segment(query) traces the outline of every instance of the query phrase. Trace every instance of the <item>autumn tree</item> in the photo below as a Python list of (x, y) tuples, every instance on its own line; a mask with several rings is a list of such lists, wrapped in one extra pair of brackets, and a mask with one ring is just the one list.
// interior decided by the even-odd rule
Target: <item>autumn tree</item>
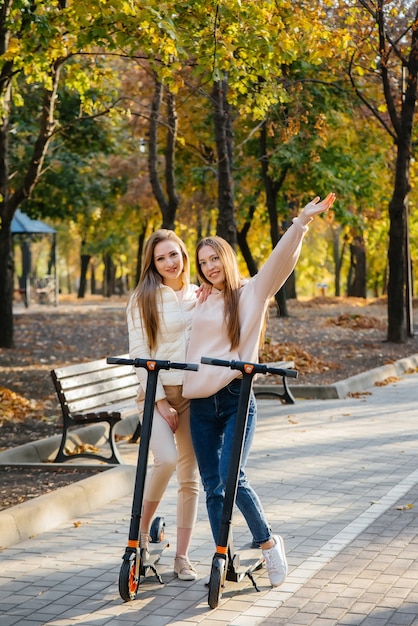
[[(96, 110), (88, 95), (87, 64), (75, 61), (74, 54), (82, 49), (77, 37), (81, 34), (83, 39), (91, 16), (84, 10), (77, 13), (77, 6), (66, 7), (66, 2), (29, 2), (25, 0), (5, 0), (0, 7), (0, 336), (0, 347), (13, 347), (13, 279), (14, 275), (11, 224), (15, 211), (31, 195), (42, 173), (46, 154), (53, 139), (60, 130), (58, 96), (60, 81), (66, 81), (69, 87), (80, 94), (82, 106), (74, 115), (74, 119), (96, 114), (105, 106), (106, 98), (104, 94)], [(29, 144), (29, 150), (24, 151), (15, 169), (11, 170), (10, 154), (18, 146), (22, 136), (22, 129), (19, 123), (18, 112), (26, 106), (35, 113), (32, 135), (25, 135), (25, 144)], [(106, 75), (106, 69), (98, 63), (92, 66), (90, 75), (97, 82)]]
[[(74, 113), (72, 123), (87, 117), (93, 118), (110, 110), (115, 104), (116, 79), (110, 63), (104, 64), (104, 51), (127, 55), (138, 49), (138, 37), (147, 55), (154, 57), (157, 46), (161, 45), (164, 53), (157, 55), (159, 64), (165, 65), (174, 47), (169, 45), (173, 34), (166, 34), (167, 46), (164, 39), (165, 30), (170, 31), (170, 20), (160, 21), (153, 6), (144, 5), (138, 0), (111, 0), (105, 3), (97, 0), (82, 3), (47, 0), (37, 2), (26, 0), (6, 0), (0, 4), (0, 347), (13, 347), (13, 262), (11, 224), (15, 210), (31, 195), (43, 172), (45, 157), (51, 144), (63, 129), (59, 114), (59, 89), (64, 85), (80, 97), (80, 107)], [(10, 168), (10, 151), (22, 141), (18, 123), (12, 124), (13, 119), (18, 120), (18, 111), (29, 103), (35, 108), (33, 133), (24, 140), (30, 146), (13, 172)], [(100, 90), (100, 98), (90, 95), (91, 85)], [(158, 38), (149, 26), (153, 20), (158, 28)]]
[(410, 173), (415, 134), (414, 123), (417, 93), (418, 65), (418, 3), (411, 1), (393, 0), (388, 2), (383, 0), (360, 0), (354, 4), (345, 2), (341, 4), (345, 22), (352, 36), (353, 48), (349, 65), (349, 73), (354, 90), (362, 103), (392, 139), (396, 149), (393, 170), (393, 192), (389, 203), (388, 286), (388, 325), (387, 340), (394, 342), (402, 342), (406, 340), (405, 311), (405, 292), (407, 273), (406, 244), (407, 222), (407, 200), (410, 189)]

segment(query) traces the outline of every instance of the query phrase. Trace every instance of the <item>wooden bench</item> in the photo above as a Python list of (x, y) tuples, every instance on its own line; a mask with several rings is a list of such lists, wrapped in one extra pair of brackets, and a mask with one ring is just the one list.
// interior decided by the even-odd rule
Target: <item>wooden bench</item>
[[(254, 393), (256, 397), (278, 397), (281, 402), (287, 404), (295, 404), (295, 399), (288, 386), (287, 378), (286, 376), (282, 376), (283, 391), (281, 392), (277, 389), (272, 389), (272, 385), (268, 385), (268, 388), (262, 389), (266, 386), (263, 384), (254, 385)], [(268, 365), (275, 368), (286, 369), (294, 369), (295, 365), (293, 361), (281, 361), (277, 362), (268, 362)], [(260, 380), (271, 374), (268, 374), (262, 375), (257, 379)]]
[[(115, 436), (114, 427), (124, 417), (137, 414), (136, 399), (138, 387), (138, 380), (133, 366), (108, 365), (105, 358), (93, 361), (57, 368), (51, 371), (52, 378), (62, 410), (63, 424), (62, 438), (58, 452), (53, 462), (62, 462), (72, 459), (82, 457), (92, 458), (109, 463), (123, 463), (115, 444)], [(109, 457), (86, 450), (77, 451), (73, 454), (67, 454), (70, 429), (107, 421), (108, 427), (107, 441), (111, 452)], [(128, 355), (121, 355), (122, 358), (128, 358)]]

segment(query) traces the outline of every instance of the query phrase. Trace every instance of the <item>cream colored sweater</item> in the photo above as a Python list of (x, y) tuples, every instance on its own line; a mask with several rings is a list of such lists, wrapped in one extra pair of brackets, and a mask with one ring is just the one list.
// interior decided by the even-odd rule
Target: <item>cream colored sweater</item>
[[(174, 362), (185, 362), (187, 347), (191, 325), (193, 310), (197, 301), (196, 294), (197, 286), (191, 285), (182, 289), (182, 298), (178, 298), (175, 291), (167, 286), (161, 284), (157, 300), (157, 308), (160, 320), (160, 327), (157, 348), (151, 351), (139, 311), (132, 295), (127, 308), (127, 320), (129, 336), (129, 353), (131, 358), (166, 360)], [(184, 370), (172, 369), (168, 370), (160, 370), (158, 378), (155, 402), (165, 398), (164, 385), (181, 385), (183, 381)], [(143, 368), (135, 368), (140, 385), (138, 398), (142, 397), (141, 391), (145, 392), (147, 379), (147, 371)]]
[(187, 362), (199, 363), (199, 372), (188, 371), (184, 373), (183, 384), (183, 395), (187, 398), (205, 398), (211, 396), (230, 383), (233, 379), (242, 376), (239, 371), (224, 367), (201, 364), (200, 360), (201, 356), (230, 360), (258, 362), (258, 352), (260, 335), (263, 325), (265, 313), (270, 299), (282, 286), (294, 268), (299, 257), (304, 236), (308, 229), (298, 218), (294, 218), (293, 223), (280, 240), (259, 272), (241, 287), (239, 304), (240, 338), (239, 348), (231, 351), (224, 315), (224, 306), (223, 293), (213, 288), (211, 293), (205, 302), (197, 302), (193, 315), (192, 327), (187, 355)]

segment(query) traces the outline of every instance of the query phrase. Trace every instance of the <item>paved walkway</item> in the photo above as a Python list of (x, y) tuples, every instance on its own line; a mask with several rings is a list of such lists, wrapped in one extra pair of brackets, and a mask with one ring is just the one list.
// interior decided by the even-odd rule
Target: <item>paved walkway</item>
[[(162, 626), (169, 624), (180, 626), (244, 626), (349, 625), (353, 626), (418, 625), (418, 462), (418, 373), (410, 373), (389, 384), (372, 388), (343, 400), (303, 400), (292, 406), (282, 405), (273, 400), (259, 400), (259, 424), (248, 468), (251, 481), (259, 494), (274, 529), (284, 537), (289, 563), (289, 577), (279, 589), (271, 588), (264, 568), (254, 574), (260, 589), (258, 593), (247, 578), (239, 583), (227, 582), (219, 608), (210, 610), (202, 578), (209, 573), (213, 547), (202, 494), (191, 553), (199, 574), (199, 581), (181, 582), (173, 575), (174, 544), (164, 552), (158, 568), (165, 584), (160, 585), (152, 575), (141, 580), (136, 600), (124, 604), (118, 593), (118, 576), (129, 529), (131, 496), (123, 496), (87, 514), (3, 550), (0, 554), (0, 622), (2, 626), (69, 626), (81, 624), (92, 626)], [(176, 482), (172, 480), (159, 512), (165, 516), (167, 539), (174, 541)], [(237, 513), (234, 519), (234, 537), (237, 548), (250, 539), (243, 518)], [(122, 450), (128, 462), (133, 462), (132, 448)]]

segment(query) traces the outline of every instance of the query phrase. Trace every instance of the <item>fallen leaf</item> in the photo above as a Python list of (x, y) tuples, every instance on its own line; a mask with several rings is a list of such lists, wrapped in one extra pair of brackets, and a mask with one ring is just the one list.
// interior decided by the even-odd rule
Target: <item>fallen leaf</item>
[(99, 452), (99, 448), (91, 444), (86, 443), (82, 443), (70, 449), (66, 447), (65, 449), (65, 453), (70, 456), (73, 455), (86, 452), (98, 453)]
[(372, 393), (367, 391), (358, 391), (356, 392), (348, 392), (347, 395), (348, 397), (359, 398), (363, 396), (372, 395)]
[(0, 387), (0, 424), (4, 421), (22, 421), (31, 416), (41, 409), (41, 403), (34, 400), (29, 400), (5, 387)]
[(376, 386), (385, 386), (392, 383), (396, 382), (400, 380), (398, 377), (392, 376), (393, 377), (389, 377), (381, 381), (377, 381), (373, 384)]
[(333, 362), (326, 362), (302, 349), (299, 345), (287, 342), (279, 343), (273, 343), (267, 337), (263, 346), (259, 352), (259, 359), (261, 363), (275, 362), (280, 361), (294, 361), (295, 367), (299, 373), (309, 372), (312, 373), (318, 373), (328, 371), (332, 369), (339, 369)]
[(381, 320), (371, 316), (367, 316), (359, 314), (349, 314), (345, 313), (340, 315), (335, 318), (329, 318), (327, 323), (330, 325), (336, 325), (342, 327), (349, 328), (354, 330), (365, 329), (371, 329), (379, 328), (383, 330), (386, 328), (386, 323)]

